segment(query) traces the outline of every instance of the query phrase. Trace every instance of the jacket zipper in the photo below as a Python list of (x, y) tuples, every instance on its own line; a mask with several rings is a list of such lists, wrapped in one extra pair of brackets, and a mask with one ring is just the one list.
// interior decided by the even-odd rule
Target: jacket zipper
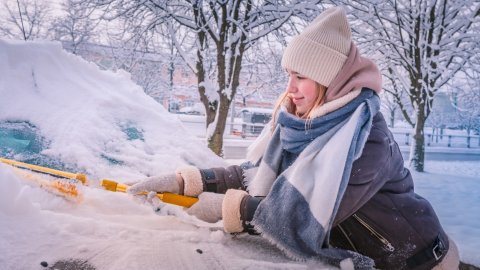
[(355, 252), (358, 252), (357, 248), (355, 246), (351, 240), (348, 235), (340, 224), (338, 226), (340, 230), (347, 240)]
[(388, 251), (393, 252), (395, 249), (391, 243), (383, 236), (374, 229), (367, 223), (356, 214), (353, 214), (353, 217), (362, 225), (369, 231), (385, 246)]

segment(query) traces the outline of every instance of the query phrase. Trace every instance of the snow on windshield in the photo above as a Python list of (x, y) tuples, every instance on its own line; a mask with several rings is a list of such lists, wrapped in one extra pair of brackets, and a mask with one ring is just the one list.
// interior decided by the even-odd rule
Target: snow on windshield
[(213, 154), (203, 143), (188, 132), (177, 118), (168, 113), (162, 106), (144, 93), (142, 89), (131, 81), (128, 74), (124, 72), (101, 71), (95, 64), (87, 62), (76, 56), (63, 51), (60, 44), (47, 42), (39, 43), (31, 43), (8, 41), (0, 41), (0, 72), (2, 76), (0, 87), (0, 123), (5, 122), (27, 123), (35, 127), (46, 141), (41, 153), (46, 157), (53, 158), (94, 177), (108, 177), (127, 178), (158, 174), (163, 171), (173, 170), (180, 165), (191, 164), (202, 167), (224, 164), (222, 160)]

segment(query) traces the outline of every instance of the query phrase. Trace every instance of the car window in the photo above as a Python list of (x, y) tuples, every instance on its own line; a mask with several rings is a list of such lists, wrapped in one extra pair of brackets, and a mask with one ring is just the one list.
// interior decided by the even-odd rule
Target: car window
[(71, 166), (68, 166), (60, 161), (48, 156), (42, 154), (42, 151), (48, 147), (48, 142), (41, 134), (39, 128), (27, 121), (0, 121), (0, 157), (36, 165), (49, 167), (55, 169), (62, 170), (75, 169)]
[[(77, 171), (77, 167), (67, 164), (55, 158), (42, 154), (43, 150), (48, 148), (49, 144), (49, 141), (41, 135), (40, 129), (27, 121), (0, 121), (0, 157), (28, 163), (36, 165), (43, 166), (60, 170), (70, 170)], [(121, 130), (126, 134), (126, 139), (130, 141), (135, 140), (144, 140), (143, 130), (136, 127), (133, 123), (129, 123), (120, 126)], [(102, 153), (101, 157), (110, 163), (116, 165), (121, 165), (125, 162), (116, 159), (107, 153)]]
[(16, 154), (23, 154), (21, 153), (30, 154), (38, 154), (42, 149), (43, 139), (39, 135), (38, 129), (33, 125), (27, 122), (8, 122), (0, 122), (0, 154), (6, 157), (10, 157)]

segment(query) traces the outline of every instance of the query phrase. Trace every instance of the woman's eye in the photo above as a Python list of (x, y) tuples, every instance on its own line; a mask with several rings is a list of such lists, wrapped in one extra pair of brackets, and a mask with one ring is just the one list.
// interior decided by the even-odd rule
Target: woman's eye
[(305, 77), (299, 76), (297, 76), (298, 81), (299, 80), (301, 80), (305, 79)]

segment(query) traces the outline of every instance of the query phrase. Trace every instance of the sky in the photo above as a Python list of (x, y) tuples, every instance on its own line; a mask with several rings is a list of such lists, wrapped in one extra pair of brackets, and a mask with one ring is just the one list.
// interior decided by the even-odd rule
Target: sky
[[(80, 197), (67, 199), (38, 186), (38, 179), (54, 181), (53, 177), (13, 169), (0, 163), (0, 269), (44, 269), (39, 263), (44, 262), (51, 266), (60, 261), (79, 260), (102, 270), (143, 269), (312, 269), (312, 263), (291, 261), (280, 251), (261, 237), (242, 234), (233, 236), (222, 231), (222, 222), (208, 224), (188, 215), (179, 206), (165, 205), (157, 212), (141, 199), (124, 194), (105, 191), (97, 186), (101, 178), (115, 179), (119, 182), (129, 182), (151, 175), (173, 171), (177, 166), (190, 164), (202, 168), (225, 166), (237, 161), (218, 158), (174, 115), (170, 114), (130, 80), (128, 73), (101, 71), (96, 66), (62, 50), (60, 44), (49, 42), (17, 42), (0, 40), (0, 124), (28, 121), (45, 140), (38, 145), (44, 150), (35, 154), (39, 163), (61, 162), (76, 172), (85, 172), (90, 180), (90, 186), (77, 185)], [(426, 161), (426, 173), (414, 173), (416, 191), (432, 203), (447, 233), (458, 245), (462, 261), (480, 266), (480, 162), (476, 161)], [(28, 160), (26, 153), (10, 156), (20, 160)], [(327, 266), (315, 264), (318, 269), (335, 269)]]

